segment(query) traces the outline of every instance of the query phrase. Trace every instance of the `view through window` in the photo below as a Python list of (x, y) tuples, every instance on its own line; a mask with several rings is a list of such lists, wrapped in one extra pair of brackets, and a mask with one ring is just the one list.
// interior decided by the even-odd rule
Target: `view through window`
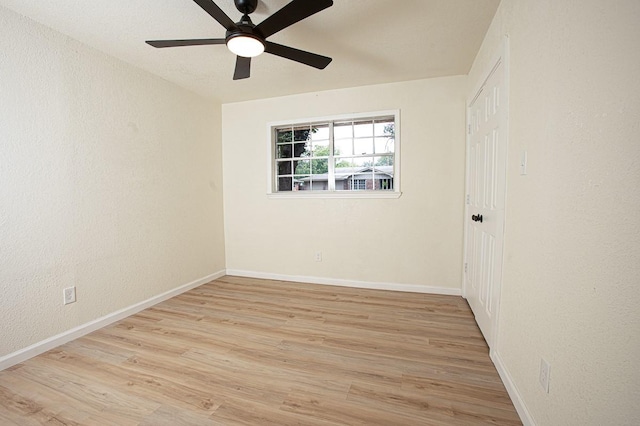
[(396, 119), (394, 115), (362, 119), (327, 121), (303, 125), (278, 126), (273, 129), (274, 148), (275, 192), (306, 191), (394, 191), (394, 176), (397, 167), (395, 158), (396, 142)]

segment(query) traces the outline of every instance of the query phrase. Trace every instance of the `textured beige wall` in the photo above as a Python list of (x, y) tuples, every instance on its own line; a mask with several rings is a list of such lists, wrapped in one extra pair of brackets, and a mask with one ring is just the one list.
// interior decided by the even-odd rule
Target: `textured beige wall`
[[(253, 272), (382, 283), (421, 285), (461, 289), (462, 228), (464, 169), (464, 98), (467, 84), (466, 77), (445, 78), (356, 88), (223, 105), (223, 144), (225, 224), (227, 268)], [(402, 167), (401, 175), (403, 195), (398, 199), (267, 199), (268, 137), (268, 122), (330, 116), (341, 114), (401, 109)], [(314, 262), (315, 250), (323, 251), (323, 262)]]
[[(220, 107), (168, 83), (100, 53), (0, 7), (0, 292), (0, 357), (90, 321), (225, 268), (221, 185)], [(76, 285), (78, 303), (62, 306), (63, 288)]]
[[(503, 0), (470, 75), (470, 84), (475, 83), (504, 35), (508, 34), (511, 48), (510, 127), (505, 264), (497, 351), (535, 422), (540, 425), (637, 425), (640, 421), (640, 306), (640, 213), (640, 3), (636, 0), (595, 1), (543, 0)], [(550, 394), (546, 394), (537, 382), (541, 356), (551, 363)], [(520, 176), (518, 167), (521, 150), (528, 150), (528, 176)]]

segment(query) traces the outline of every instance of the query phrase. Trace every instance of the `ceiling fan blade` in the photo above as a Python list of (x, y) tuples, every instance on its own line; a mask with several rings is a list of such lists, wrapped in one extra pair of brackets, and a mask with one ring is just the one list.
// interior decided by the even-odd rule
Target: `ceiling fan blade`
[(259, 24), (257, 28), (265, 38), (280, 31), (285, 28), (333, 5), (333, 0), (294, 0)]
[(266, 41), (265, 44), (265, 52), (298, 62), (307, 65), (320, 69), (326, 68), (332, 60), (332, 58), (320, 55), (286, 46)]
[(186, 40), (156, 40), (146, 41), (146, 43), (152, 46), (157, 48), (174, 47), (185, 46), (206, 45), (210, 45), (225, 44), (225, 39), (190, 39)]
[(251, 58), (247, 57), (237, 56), (236, 65), (233, 80), (245, 79), (250, 77), (250, 72)]
[(237, 28), (235, 24), (212, 0), (193, 0), (212, 17), (222, 25), (225, 29), (230, 30)]

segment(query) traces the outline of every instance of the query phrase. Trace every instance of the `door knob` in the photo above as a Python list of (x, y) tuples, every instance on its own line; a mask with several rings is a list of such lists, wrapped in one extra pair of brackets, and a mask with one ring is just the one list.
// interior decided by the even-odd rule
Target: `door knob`
[(483, 217), (480, 213), (480, 215), (472, 215), (472, 217), (471, 217), (473, 221), (482, 223), (483, 221)]

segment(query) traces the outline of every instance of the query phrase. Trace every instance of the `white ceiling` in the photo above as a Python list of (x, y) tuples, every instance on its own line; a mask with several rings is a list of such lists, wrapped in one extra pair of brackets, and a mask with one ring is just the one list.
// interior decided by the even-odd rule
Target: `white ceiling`
[[(232, 81), (236, 58), (222, 45), (154, 49), (143, 42), (150, 39), (224, 38), (225, 30), (192, 0), (120, 0), (100, 1), (76, 0), (0, 0), (0, 4), (97, 49), (193, 91), (224, 103), (316, 91), (468, 73), (482, 40), (499, 4), (499, 0), (334, 0), (333, 6), (270, 37), (270, 41), (332, 57), (334, 61), (323, 71), (268, 54), (253, 59), (250, 79)], [(250, 16), (256, 25), (289, 2), (289, 0), (261, 0), (258, 10)], [(231, 0), (214, 0), (235, 22), (241, 17)]]

